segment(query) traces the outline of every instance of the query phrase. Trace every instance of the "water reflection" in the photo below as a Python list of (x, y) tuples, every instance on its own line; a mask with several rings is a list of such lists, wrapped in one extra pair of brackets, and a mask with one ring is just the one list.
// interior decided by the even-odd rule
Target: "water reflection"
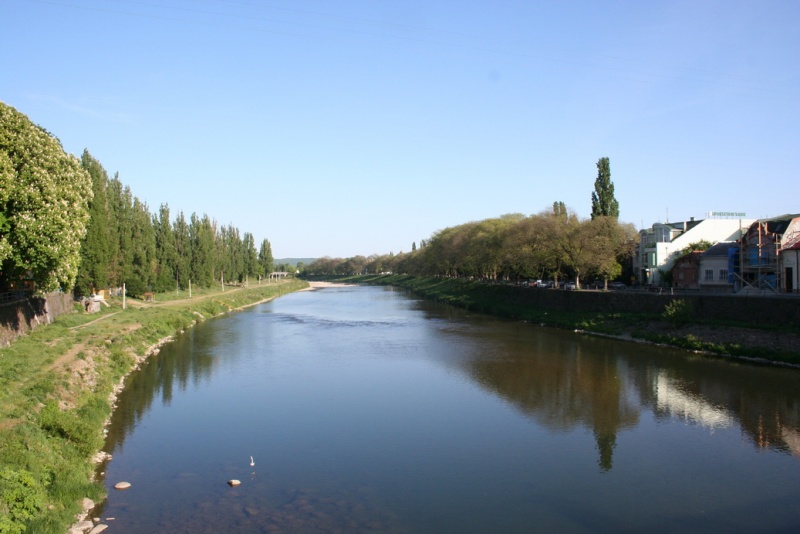
[[(210, 381), (221, 359), (214, 356), (216, 349), (224, 343), (235, 345), (234, 333), (223, 329), (198, 327), (179, 335), (173, 342), (163, 346), (159, 354), (146, 361), (137, 372), (126, 378), (125, 388), (113, 417), (113, 423), (109, 428), (106, 444), (106, 450), (113, 455), (116, 449), (122, 446), (128, 434), (151, 409), (154, 401), (160, 399), (161, 405), (167, 406), (172, 402), (176, 386), (179, 391), (184, 391), (191, 385), (196, 386), (201, 383)], [(227, 339), (220, 339), (223, 335)]]
[[(662, 517), (665, 530), (697, 530), (770, 525), (777, 530), (793, 523), (800, 511), (794, 497), (800, 489), (796, 456), (800, 451), (800, 372), (691, 356), (675, 350), (578, 335), (571, 332), (478, 316), (379, 288), (354, 288), (292, 295), (240, 314), (209, 321), (182, 335), (131, 377), (110, 426), (107, 450), (115, 456), (107, 472), (117, 480), (135, 477), (133, 491), (110, 494), (107, 514), (116, 516), (115, 531), (211, 532), (250, 531), (528, 531), (533, 523), (548, 531), (640, 531)], [(250, 454), (256, 457), (257, 475), (251, 475)], [(236, 489), (224, 483), (231, 478), (243, 479)], [(745, 490), (757, 484), (757, 495)]]
[[(671, 417), (712, 430), (738, 426), (755, 446), (799, 455), (798, 440), (800, 425), (800, 372), (793, 369), (765, 367), (693, 356), (681, 351), (575, 335), (571, 333), (528, 325), (521, 326), (497, 323), (488, 328), (458, 330), (458, 335), (467, 336), (480, 343), (484, 350), (475, 352), (463, 364), (463, 371), (483, 387), (500, 395), (539, 424), (554, 431), (567, 431), (579, 426), (592, 430), (596, 440), (600, 468), (611, 470), (618, 432), (637, 426), (642, 410), (649, 410), (658, 418)], [(539, 333), (532, 336), (530, 331), (539, 329)]]
[[(610, 471), (618, 433), (637, 426), (642, 410), (649, 410), (658, 418), (671, 417), (712, 430), (738, 426), (755, 446), (800, 455), (800, 374), (796, 370), (768, 368), (690, 356), (683, 352), (576, 335), (570, 332), (484, 318), (471, 318), (459, 310), (419, 300), (413, 306), (423, 311), (428, 319), (437, 321), (437, 332), (456, 337), (461, 350), (456, 361), (451, 357), (447, 365), (460, 370), (478, 385), (502, 397), (540, 425), (555, 432), (565, 432), (581, 426), (592, 431), (596, 441), (599, 467)], [(216, 366), (236, 358), (236, 351), (224, 351), (226, 358), (219, 358), (220, 346), (236, 347), (237, 329), (199, 327), (180, 336), (142, 367), (127, 383), (124, 402), (115, 414), (115, 423), (110, 429), (107, 446), (110, 453), (124, 442), (127, 434), (159, 398), (162, 405), (170, 405), (176, 386), (180, 390), (212, 379)], [(403, 324), (396, 318), (331, 319), (291, 314), (275, 314), (275, 323), (313, 324), (315, 328), (367, 325), (379, 329)]]
[[(619, 359), (606, 355), (584, 356), (586, 341), (562, 332), (548, 331), (543, 335), (532, 338), (535, 344), (523, 351), (508, 351), (509, 357), (477, 358), (470, 360), (464, 369), (477, 382), (507, 399), (522, 412), (536, 420), (539, 424), (554, 431), (568, 431), (577, 426), (584, 426), (593, 432), (597, 445), (600, 467), (605, 470), (612, 469), (616, 436), (619, 431), (635, 426), (639, 419), (639, 405), (630, 394), (630, 384), (626, 377), (627, 368), (619, 365)], [(504, 344), (502, 337), (494, 342)]]
[(718, 428), (725, 428), (733, 426), (735, 422), (733, 418), (723, 406), (714, 406), (700, 396), (685, 390), (683, 384), (670, 378), (664, 371), (658, 373), (656, 384), (656, 410), (669, 413), (688, 422), (695, 423), (712, 430)]

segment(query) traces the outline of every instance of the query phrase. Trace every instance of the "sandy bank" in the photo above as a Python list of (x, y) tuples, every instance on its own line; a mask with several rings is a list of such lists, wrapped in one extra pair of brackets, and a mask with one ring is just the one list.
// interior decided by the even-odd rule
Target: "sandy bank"
[(327, 288), (332, 287), (351, 287), (357, 284), (338, 283), (325, 281), (309, 281), (309, 287), (299, 291), (311, 291), (319, 289)]

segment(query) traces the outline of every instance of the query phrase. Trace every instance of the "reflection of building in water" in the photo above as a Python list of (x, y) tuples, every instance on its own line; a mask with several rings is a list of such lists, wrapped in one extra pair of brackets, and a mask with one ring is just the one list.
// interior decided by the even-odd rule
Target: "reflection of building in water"
[(656, 378), (656, 402), (659, 409), (665, 410), (674, 415), (711, 429), (722, 428), (733, 426), (734, 420), (724, 409), (714, 406), (700, 396), (688, 392), (683, 389), (678, 381), (671, 379), (661, 371)]
[(800, 432), (786, 428), (782, 428), (782, 437), (784, 442), (788, 447), (791, 453), (796, 456), (800, 456)]

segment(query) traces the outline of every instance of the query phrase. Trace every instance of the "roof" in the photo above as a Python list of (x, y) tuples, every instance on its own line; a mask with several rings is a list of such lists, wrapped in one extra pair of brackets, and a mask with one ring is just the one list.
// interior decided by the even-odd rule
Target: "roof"
[(784, 214), (784, 215), (763, 219), (756, 220), (759, 224), (764, 224), (768, 232), (783, 235), (793, 220), (800, 218), (800, 214)]
[(738, 246), (738, 243), (734, 242), (720, 242), (713, 245), (703, 252), (703, 256), (722, 256), (727, 257), (729, 248), (732, 246)]

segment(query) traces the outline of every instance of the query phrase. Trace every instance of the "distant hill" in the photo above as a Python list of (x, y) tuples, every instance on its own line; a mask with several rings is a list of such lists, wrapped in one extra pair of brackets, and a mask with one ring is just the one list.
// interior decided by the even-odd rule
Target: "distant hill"
[(312, 263), (317, 258), (284, 258), (282, 259), (274, 259), (274, 264), (288, 264), (292, 265), (296, 267), (298, 263), (302, 263), (305, 265)]

